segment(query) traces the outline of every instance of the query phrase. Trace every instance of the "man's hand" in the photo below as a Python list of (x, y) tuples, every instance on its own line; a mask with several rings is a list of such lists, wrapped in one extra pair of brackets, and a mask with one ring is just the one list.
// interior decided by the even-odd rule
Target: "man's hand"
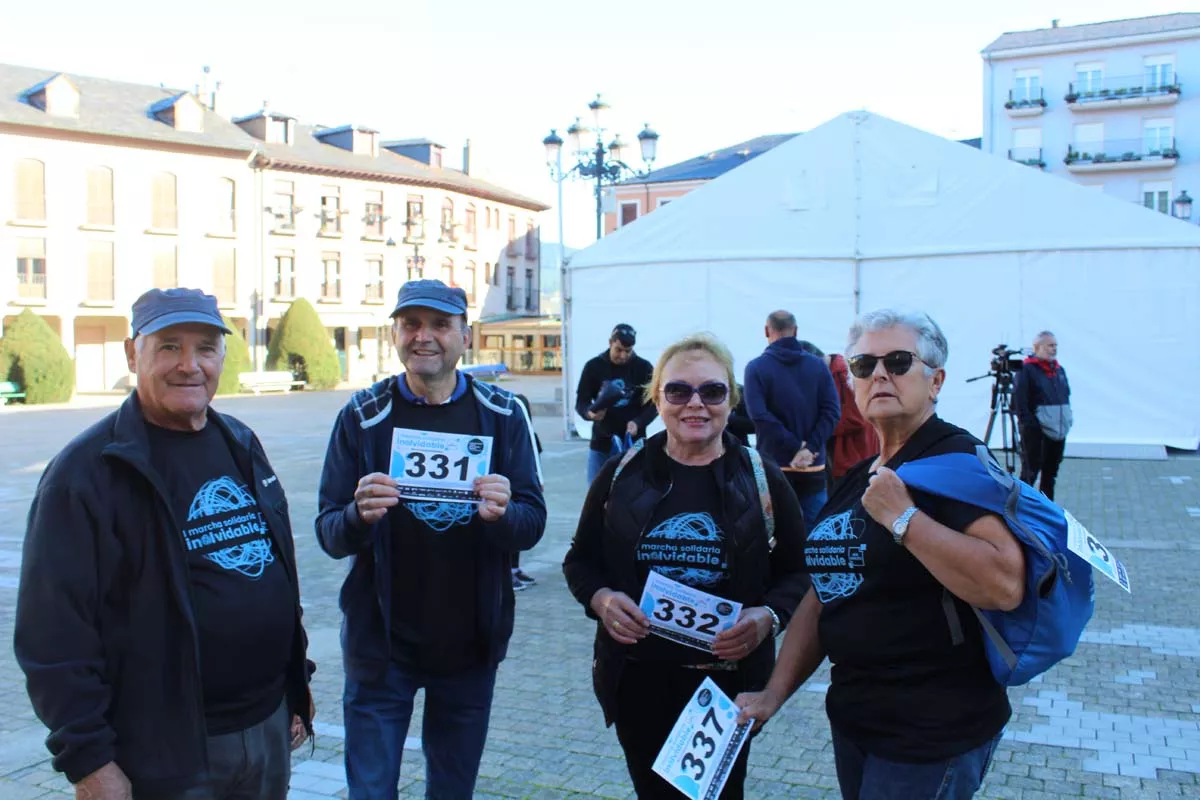
[(607, 412), (607, 409), (601, 409), (603, 410), (592, 412), (594, 411), (587, 411), (587, 419), (594, 421), (598, 421), (603, 420)]
[(628, 421), (626, 428), (626, 432), (629, 436), (637, 438), (639, 430), (637, 423), (634, 421)]
[(769, 636), (773, 625), (773, 619), (765, 607), (758, 607), (743, 608), (738, 620), (732, 627), (717, 634), (712, 645), (712, 652), (720, 659), (726, 661), (738, 661), (748, 656)]
[(473, 487), (475, 492), (482, 498), (479, 507), (479, 517), (486, 522), (494, 522), (500, 519), (505, 513), (511, 498), (511, 487), (508, 478), (502, 475), (491, 474), (475, 479)]
[(355, 492), (355, 501), (358, 514), (363, 523), (370, 525), (382, 519), (389, 509), (398, 504), (400, 495), (392, 478), (384, 473), (375, 472), (367, 475), (360, 479)]
[(769, 688), (759, 692), (741, 693), (736, 696), (734, 703), (739, 709), (737, 724), (744, 724), (752, 719), (755, 721), (752, 731), (756, 731), (776, 713), (777, 713), (783, 702)]
[(810, 466), (814, 463), (815, 455), (806, 447), (806, 442), (802, 442), (800, 451), (799, 449), (788, 466), (795, 468), (801, 468)]
[(597, 591), (591, 599), (590, 604), (593, 611), (603, 624), (606, 632), (617, 642), (624, 645), (632, 645), (649, 634), (648, 619), (635, 602), (625, 593), (604, 588)]
[(114, 762), (110, 762), (89, 775), (75, 785), (75, 794), (76, 800), (132, 800), (132, 791), (130, 782), (119, 766)]
[(302, 721), (298, 715), (293, 715), (290, 726), (290, 749), (294, 751), (302, 745), (307, 737), (307, 732)]

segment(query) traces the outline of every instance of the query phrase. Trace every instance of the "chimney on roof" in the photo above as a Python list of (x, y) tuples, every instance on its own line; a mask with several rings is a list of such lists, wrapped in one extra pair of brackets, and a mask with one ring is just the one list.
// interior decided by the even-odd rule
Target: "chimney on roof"
[(1059, 19), (1053, 19), (1052, 22), (1052, 28), (1058, 28), (1059, 24)]
[(463, 148), (462, 165), (462, 172), (467, 175), (470, 175), (470, 150), (471, 148), (470, 139), (468, 138), (465, 143)]

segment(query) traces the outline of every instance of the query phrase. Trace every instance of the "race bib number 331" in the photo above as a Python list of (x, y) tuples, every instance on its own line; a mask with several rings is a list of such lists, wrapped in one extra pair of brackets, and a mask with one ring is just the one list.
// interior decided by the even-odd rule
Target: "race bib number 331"
[(393, 431), (389, 475), (395, 480), (402, 499), (468, 503), (477, 502), (481, 499), (473, 488), (474, 480), (487, 474), (491, 460), (492, 436), (453, 434), (398, 428)]

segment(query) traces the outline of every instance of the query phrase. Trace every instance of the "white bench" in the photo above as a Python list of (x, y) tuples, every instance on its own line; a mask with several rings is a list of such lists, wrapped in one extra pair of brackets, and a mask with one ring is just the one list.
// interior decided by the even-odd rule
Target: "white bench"
[(264, 391), (289, 391), (294, 387), (301, 387), (305, 385), (303, 381), (297, 380), (291, 371), (264, 371), (239, 373), (239, 381), (242, 387), (258, 395)]

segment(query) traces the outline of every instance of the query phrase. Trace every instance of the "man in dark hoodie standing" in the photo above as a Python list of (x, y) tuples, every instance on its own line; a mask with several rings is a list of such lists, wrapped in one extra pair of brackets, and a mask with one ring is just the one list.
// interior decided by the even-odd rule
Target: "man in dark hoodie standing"
[(636, 439), (644, 437), (646, 428), (658, 415), (655, 406), (644, 398), (642, 388), (651, 381), (653, 368), (649, 362), (635, 354), (636, 332), (630, 325), (622, 323), (615, 326), (610, 336), (608, 349), (588, 361), (584, 366), (576, 392), (576, 411), (583, 418), (593, 422), (587, 470), (587, 481), (590, 485), (605, 463), (614, 453), (614, 437), (621, 442), (627, 436)]
[(789, 312), (779, 309), (768, 316), (765, 330), (768, 346), (763, 354), (748, 363), (744, 374), (746, 405), (755, 428), (757, 450), (780, 465), (795, 485), (807, 525), (812, 523), (827, 499), (827, 490), (823, 487), (813, 492), (802, 469), (825, 465), (825, 447), (841, 416), (838, 393), (829, 369), (822, 359), (805, 351), (797, 339), (797, 319)]
[(1025, 359), (1021, 370), (1016, 377), (1014, 389), (1014, 402), (1021, 431), (1022, 468), (1020, 478), (1024, 482), (1032, 486), (1041, 474), (1039, 488), (1049, 499), (1054, 500), (1055, 482), (1065, 449), (1065, 440), (1073, 421), (1070, 405), (1070, 387), (1064, 370), (1057, 360), (1057, 340), (1051, 331), (1041, 331), (1034, 340), (1034, 355)]
[(402, 285), (393, 314), (392, 336), (406, 371), (354, 394), (335, 421), (321, 477), (316, 531), (320, 545), (331, 557), (353, 559), (341, 592), (343, 623), (345, 760), (350, 800), (396, 799), (402, 756), (417, 691), (424, 690), (422, 745), (426, 758), (426, 796), (443, 800), (471, 799), (486, 738), (497, 668), (505, 656), (514, 625), (513, 554), (533, 547), (543, 535), (546, 513), (532, 430), (525, 409), (512, 393), (462, 374), (456, 367), (470, 340), (465, 291), (436, 280), (415, 280)]

